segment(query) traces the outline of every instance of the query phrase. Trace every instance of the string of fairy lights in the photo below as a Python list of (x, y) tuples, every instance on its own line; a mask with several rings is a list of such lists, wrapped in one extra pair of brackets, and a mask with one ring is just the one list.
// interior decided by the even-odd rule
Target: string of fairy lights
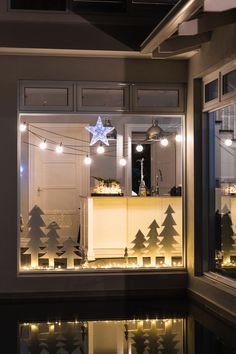
[[(25, 140), (24, 143), (36, 148), (38, 148), (43, 151), (45, 150), (55, 152), (58, 154), (84, 156), (84, 165), (90, 165), (93, 161), (92, 157), (96, 154), (100, 155), (104, 155), (108, 157), (116, 158), (116, 146), (114, 146), (116, 139), (110, 140), (108, 136), (115, 128), (115, 127), (103, 125), (102, 120), (99, 116), (95, 126), (86, 126), (85, 129), (92, 134), (92, 138), (88, 146), (88, 141), (80, 138), (69, 136), (24, 122), (20, 124), (19, 128), (21, 133), (27, 132), (35, 137), (40, 142), (34, 143)], [(143, 144), (138, 141), (133, 140), (132, 143), (136, 145), (136, 151), (141, 153), (144, 149)], [(164, 136), (160, 138), (160, 144), (164, 147), (168, 146), (169, 142), (168, 138)], [(119, 163), (122, 166), (126, 166), (127, 162), (126, 156), (120, 156)], [(63, 143), (65, 139), (77, 141), (75, 145)], [(176, 133), (175, 138), (176, 142), (182, 142), (182, 136)], [(127, 148), (128, 142), (124, 142), (123, 146)], [(55, 140), (48, 135), (56, 137)], [(111, 145), (108, 145), (110, 141)]]

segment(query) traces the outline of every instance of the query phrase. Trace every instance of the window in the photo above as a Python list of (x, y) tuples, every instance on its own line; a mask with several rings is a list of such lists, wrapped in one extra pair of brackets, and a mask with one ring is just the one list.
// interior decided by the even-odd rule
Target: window
[(205, 85), (205, 103), (206, 103), (215, 99), (218, 97), (218, 79), (212, 81)]
[(210, 232), (213, 236), (211, 245), (212, 253), (211, 251), (212, 263), (212, 270), (220, 273), (225, 276), (232, 278), (236, 278), (236, 147), (235, 140), (236, 134), (235, 130), (236, 116), (236, 103), (213, 112), (209, 113), (210, 135), (210, 144), (212, 153), (209, 159), (210, 167)]
[(236, 90), (236, 70), (233, 70), (228, 73), (224, 75), (223, 74), (222, 85), (222, 91), (223, 95), (224, 95)]
[(20, 175), (20, 228), (19, 267), (21, 272), (95, 271), (101, 269), (177, 269), (184, 267), (183, 238), (183, 162), (182, 158), (184, 138), (183, 131), (183, 117), (178, 115), (168, 116), (155, 116), (141, 115), (130, 116), (112, 114), (99, 116), (94, 114), (39, 114), (21, 113), (20, 118), (21, 140)]

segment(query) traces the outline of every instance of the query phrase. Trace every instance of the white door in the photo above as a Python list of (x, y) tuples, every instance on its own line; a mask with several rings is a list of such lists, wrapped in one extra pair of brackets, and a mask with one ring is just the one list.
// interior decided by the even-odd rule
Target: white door
[[(51, 221), (56, 221), (60, 227), (58, 231), (61, 241), (71, 236), (76, 242), (78, 234), (79, 226), (82, 220), (80, 213), (80, 209), (83, 197), (88, 196), (89, 188), (90, 171), (88, 166), (84, 165), (83, 160), (86, 154), (88, 148), (89, 134), (84, 128), (85, 124), (33, 124), (28, 127), (35, 134), (29, 133), (29, 212), (34, 205), (38, 205), (44, 213), (43, 218), (47, 226)], [(37, 135), (43, 136), (48, 144), (48, 148), (53, 151), (41, 150), (37, 147), (42, 140)], [(62, 143), (65, 153), (59, 154), (54, 151), (56, 145), (51, 142)], [(43, 231), (47, 232), (47, 228)]]

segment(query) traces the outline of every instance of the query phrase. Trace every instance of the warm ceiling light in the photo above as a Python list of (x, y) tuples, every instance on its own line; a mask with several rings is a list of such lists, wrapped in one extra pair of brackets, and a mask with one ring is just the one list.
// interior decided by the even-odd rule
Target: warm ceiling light
[(169, 144), (168, 139), (164, 138), (160, 140), (161, 144), (161, 145), (165, 147)]
[(84, 162), (86, 165), (90, 165), (92, 162), (91, 156), (90, 158), (88, 155), (87, 155), (84, 160)]
[(39, 146), (41, 150), (45, 150), (47, 147), (46, 138), (45, 140), (41, 142)]
[(101, 144), (100, 144), (97, 148), (96, 150), (98, 154), (104, 154), (105, 150), (104, 146)]
[(121, 166), (125, 166), (127, 163), (127, 162), (125, 158), (121, 158), (119, 162)]
[(230, 146), (231, 146), (233, 142), (232, 143), (232, 139), (228, 138), (226, 140), (225, 138), (224, 144), (229, 147)]
[(25, 122), (23, 123), (21, 123), (19, 128), (21, 132), (25, 132), (27, 128), (27, 126)]
[(59, 145), (57, 145), (55, 151), (56, 149), (56, 153), (61, 154), (63, 152), (63, 148), (62, 143)]
[(182, 135), (178, 134), (175, 136), (176, 143), (177, 142), (182, 142)]
[(143, 149), (143, 145), (139, 144), (136, 146), (136, 151), (138, 152), (142, 152), (144, 148)]

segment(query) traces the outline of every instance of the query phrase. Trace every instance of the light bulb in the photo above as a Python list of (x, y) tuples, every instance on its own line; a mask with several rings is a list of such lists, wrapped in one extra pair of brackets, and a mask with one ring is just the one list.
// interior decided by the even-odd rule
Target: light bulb
[(21, 132), (25, 132), (27, 128), (27, 126), (25, 122), (23, 123), (21, 123), (19, 128)]
[(121, 166), (125, 166), (127, 163), (127, 162), (125, 158), (121, 158), (119, 162)]
[(23, 174), (24, 170), (23, 166), (21, 164), (20, 169), (20, 174)]
[(136, 151), (138, 152), (142, 152), (144, 148), (143, 149), (143, 145), (139, 144), (136, 146)]
[(177, 142), (182, 142), (182, 135), (178, 134), (175, 136), (176, 143)]
[(62, 143), (59, 145), (57, 145), (55, 151), (56, 149), (56, 153), (61, 154), (63, 152), (63, 148)]
[(229, 147), (230, 146), (231, 146), (233, 142), (232, 141), (231, 139), (227, 138), (226, 140), (225, 138), (224, 144)]
[(41, 142), (39, 146), (41, 150), (45, 150), (47, 147), (46, 138), (45, 140)]
[(103, 154), (105, 151), (105, 149), (103, 145), (99, 145), (96, 150), (98, 154)]
[(92, 162), (91, 156), (90, 158), (88, 155), (87, 155), (84, 160), (84, 162), (86, 165), (90, 165)]
[(169, 143), (168, 140), (169, 139), (164, 138), (162, 140), (161, 138), (161, 142), (160, 140), (162, 146), (166, 147)]

